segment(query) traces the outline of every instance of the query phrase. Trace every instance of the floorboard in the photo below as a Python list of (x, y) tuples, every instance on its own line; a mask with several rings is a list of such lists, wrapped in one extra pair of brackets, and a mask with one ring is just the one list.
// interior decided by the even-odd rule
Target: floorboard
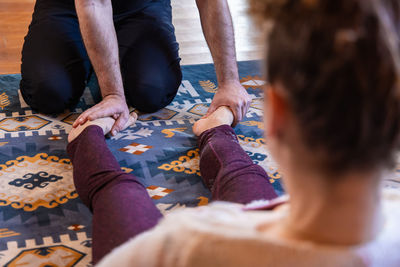
[[(0, 74), (20, 73), (20, 66), (21, 50), (31, 17), (35, 1), (31, 0), (0, 0)], [(212, 59), (202, 33), (198, 12), (194, 0), (172, 0), (173, 12), (173, 19), (176, 30), (177, 39), (180, 44), (180, 53), (182, 60), (182, 64), (192, 64), (211, 63)], [(228, 0), (230, 5), (235, 29), (237, 56), (238, 60), (251, 60), (260, 58), (260, 41), (257, 33), (247, 13), (247, 5), (246, 0)]]

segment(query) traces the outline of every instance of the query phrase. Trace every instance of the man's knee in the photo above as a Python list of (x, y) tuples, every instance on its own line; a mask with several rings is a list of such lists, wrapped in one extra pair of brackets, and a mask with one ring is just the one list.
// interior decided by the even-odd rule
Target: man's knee
[[(83, 42), (79, 40), (80, 34), (78, 20), (71, 17), (67, 19), (61, 13), (48, 19), (35, 19), (34, 27), (30, 27), (28, 34), (25, 39), (22, 52), (21, 74), (22, 78), (20, 86), (22, 95), (27, 104), (37, 111), (50, 114), (63, 112), (65, 108), (70, 107), (79, 100), (80, 95), (83, 91), (90, 68), (90, 62), (87, 56)], [(35, 12), (34, 17), (41, 16)]]
[[(77, 90), (74, 85), (67, 76), (67, 74), (61, 75), (53, 75), (50, 73), (44, 77), (30, 77), (30, 79), (23, 76), (20, 85), (21, 93), (26, 103), (33, 109), (46, 114), (53, 114), (62, 113), (66, 108), (70, 108), (79, 101), (79, 96), (75, 96), (73, 92)], [(84, 86), (84, 81), (83, 83), (79, 86)], [(83, 87), (78, 91), (83, 91)]]
[(176, 66), (171, 66), (168, 70), (161, 73), (160, 74), (144, 75), (139, 79), (131, 80), (126, 83), (126, 95), (128, 103), (140, 111), (150, 113), (155, 112), (163, 108), (172, 102), (176, 95), (182, 80), (182, 74), (178, 62)]
[(29, 84), (23, 80), (21, 82), (21, 92), (23, 97), (25, 101), (31, 108), (43, 113), (50, 114), (54, 114), (63, 112), (67, 105), (65, 97), (59, 87), (63, 85), (57, 85), (54, 80), (49, 79), (34, 83)]

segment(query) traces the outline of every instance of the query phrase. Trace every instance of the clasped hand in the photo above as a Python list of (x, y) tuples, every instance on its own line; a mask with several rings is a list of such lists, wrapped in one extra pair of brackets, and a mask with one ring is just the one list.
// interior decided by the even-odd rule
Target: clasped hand
[(116, 95), (106, 95), (102, 101), (89, 109), (83, 112), (76, 120), (73, 125), (74, 128), (85, 123), (86, 121), (91, 120), (91, 121), (99, 118), (108, 117), (112, 117), (116, 120), (112, 128), (111, 133), (113, 136), (123, 129), (129, 118), (129, 110), (124, 96)]
[(240, 122), (245, 116), (249, 108), (251, 102), (251, 98), (244, 87), (240, 84), (239, 80), (234, 82), (226, 83), (220, 85), (206, 114), (205, 117), (209, 116), (212, 113), (221, 106), (228, 106), (234, 114), (234, 119), (233, 126)]

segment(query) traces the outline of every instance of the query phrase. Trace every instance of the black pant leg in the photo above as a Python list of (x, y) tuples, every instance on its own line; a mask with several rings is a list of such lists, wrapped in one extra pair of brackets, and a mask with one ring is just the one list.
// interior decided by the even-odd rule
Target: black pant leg
[(21, 71), (22, 77), (20, 87), (22, 95), (27, 103), (34, 109), (44, 113), (58, 113), (63, 112), (65, 108), (70, 108), (77, 104), (84, 90), (91, 66), (83, 42), (80, 32), (78, 21), (73, 1), (37, 0), (31, 24), (23, 46)]
[(157, 2), (134, 14), (116, 23), (117, 35), (119, 44), (121, 65), (121, 71), (124, 83), (125, 92), (128, 103), (132, 106), (143, 112), (154, 112), (168, 105), (174, 98), (181, 83), (182, 77), (179, 54), (178, 55), (179, 46), (176, 40), (174, 30), (171, 19), (171, 9), (166, 0), (161, 2)]

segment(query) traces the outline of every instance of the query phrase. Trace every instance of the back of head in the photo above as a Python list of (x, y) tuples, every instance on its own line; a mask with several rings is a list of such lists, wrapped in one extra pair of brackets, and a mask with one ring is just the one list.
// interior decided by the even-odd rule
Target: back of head
[(302, 130), (301, 134), (305, 144), (311, 149), (322, 153), (320, 160), (323, 167), (332, 172), (385, 167), (394, 164), (394, 155), (399, 145), (400, 123), (400, 55), (399, 30), (400, 3), (396, 0), (250, 0), (252, 12), (262, 20), (273, 20), (274, 26), (269, 36), (267, 56), (267, 78), (270, 83), (281, 83), (287, 94), (289, 105)]

